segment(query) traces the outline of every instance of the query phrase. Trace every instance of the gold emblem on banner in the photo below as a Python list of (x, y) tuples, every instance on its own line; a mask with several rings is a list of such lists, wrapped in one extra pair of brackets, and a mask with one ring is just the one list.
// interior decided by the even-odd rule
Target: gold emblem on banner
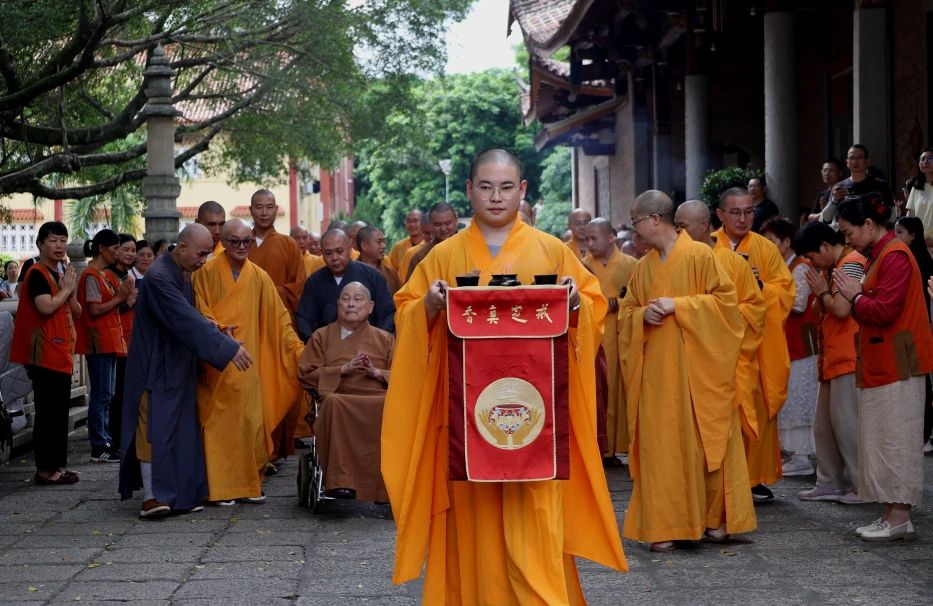
[(503, 378), (492, 382), (481, 392), (477, 400), (474, 412), (476, 426), (481, 436), (489, 443), (498, 448), (506, 450), (518, 449), (531, 443), (538, 437), (544, 425), (545, 417), (545, 408), (542, 396), (532, 384), (519, 378)]

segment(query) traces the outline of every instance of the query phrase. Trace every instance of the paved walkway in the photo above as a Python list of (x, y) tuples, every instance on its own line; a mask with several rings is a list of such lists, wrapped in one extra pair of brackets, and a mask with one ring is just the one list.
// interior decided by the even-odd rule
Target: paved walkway
[[(268, 502), (262, 506), (210, 507), (201, 513), (148, 523), (137, 519), (139, 501), (120, 502), (116, 495), (116, 465), (89, 464), (86, 440), (78, 438), (71, 442), (73, 468), (81, 474), (82, 481), (70, 487), (37, 487), (31, 483), (33, 469), (30, 455), (16, 457), (10, 466), (0, 467), (0, 603), (98, 604), (297, 605), (408, 606), (419, 603), (420, 583), (397, 587), (390, 585), (394, 533), (388, 507), (354, 503), (331, 504), (323, 515), (313, 516), (298, 507), (295, 496), (296, 462), (291, 460), (267, 483)], [(916, 541), (885, 544), (866, 544), (854, 538), (853, 529), (877, 516), (878, 507), (799, 502), (793, 495), (810, 484), (808, 479), (788, 479), (776, 486), (778, 500), (757, 507), (760, 530), (729, 545), (700, 545), (696, 549), (657, 556), (638, 543), (624, 542), (632, 573), (621, 575), (586, 562), (580, 562), (582, 580), (590, 605), (712, 604), (716, 605), (843, 604), (929, 605), (933, 597), (933, 456), (925, 457), (925, 505), (913, 515), (920, 535)], [(632, 484), (624, 470), (610, 470), (609, 479), (615, 506), (621, 520)]]

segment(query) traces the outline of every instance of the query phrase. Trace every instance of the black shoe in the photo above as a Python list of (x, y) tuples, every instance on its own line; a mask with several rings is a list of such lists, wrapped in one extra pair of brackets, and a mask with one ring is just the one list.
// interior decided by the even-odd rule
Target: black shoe
[(119, 452), (108, 444), (104, 446), (92, 446), (90, 458), (92, 462), (103, 463), (119, 463), (121, 458)]
[(774, 494), (768, 487), (763, 484), (759, 484), (751, 488), (753, 500), (757, 502), (769, 501), (775, 498)]
[(354, 489), (346, 488), (334, 488), (336, 489), (326, 490), (324, 493), (325, 496), (330, 498), (337, 499), (356, 499), (356, 492)]

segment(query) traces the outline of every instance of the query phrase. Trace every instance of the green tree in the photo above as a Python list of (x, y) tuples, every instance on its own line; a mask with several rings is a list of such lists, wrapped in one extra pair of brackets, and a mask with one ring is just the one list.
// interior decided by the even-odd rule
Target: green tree
[[(0, 22), (0, 195), (23, 192), (46, 198), (78, 199), (104, 195), (141, 179), (145, 175), (144, 106), (146, 98), (142, 74), (155, 47), (162, 44), (176, 74), (173, 100), (181, 113), (175, 167), (210, 149), (200, 162), (204, 172), (233, 171), (235, 181), (283, 179), (286, 158), (307, 159), (328, 165), (365, 136), (379, 136), (387, 116), (409, 105), (412, 78), (440, 70), (444, 51), (443, 29), (449, 20), (462, 18), (473, 0), (369, 0), (365, 2), (305, 0), (37, 0), (28, 2), (4, 2)], [(220, 136), (224, 145), (211, 145)]]
[(540, 194), (542, 160), (546, 155), (536, 151), (533, 143), (535, 128), (523, 126), (517, 100), (514, 76), (507, 70), (490, 70), (480, 73), (449, 76), (425, 81), (414, 89), (414, 106), (410, 111), (396, 110), (387, 117), (387, 136), (370, 138), (361, 145), (356, 155), (357, 215), (382, 226), (392, 240), (402, 237), (406, 211), (415, 208), (424, 210), (445, 199), (445, 178), (438, 165), (439, 160), (450, 159), (452, 163), (450, 178), (450, 201), (464, 218), (471, 214), (465, 191), (471, 160), (478, 152), (491, 147), (505, 147), (517, 155), (522, 162), (529, 185), (526, 200), (536, 200)]

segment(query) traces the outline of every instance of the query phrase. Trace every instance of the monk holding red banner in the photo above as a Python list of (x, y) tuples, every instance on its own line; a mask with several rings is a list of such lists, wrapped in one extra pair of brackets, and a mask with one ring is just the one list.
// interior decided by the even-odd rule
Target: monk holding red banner
[[(474, 161), (465, 187), (475, 213), (470, 227), (437, 245), (417, 267), (407, 283), (396, 295), (398, 340), (391, 373), (405, 379), (390, 384), (384, 412), (381, 452), (393, 454), (382, 459), (382, 470), (398, 530), (394, 582), (399, 584), (420, 577), (427, 556), (422, 603), (528, 605), (585, 604), (573, 557), (584, 557), (618, 570), (627, 569), (596, 441), (594, 360), (607, 305), (596, 280), (560, 241), (517, 220), (519, 205), (526, 188), (518, 159), (502, 149), (483, 151)], [(476, 272), (483, 285), (495, 274), (515, 274), (522, 284), (531, 285), (538, 274), (556, 274), (569, 289), (567, 347), (569, 477), (568, 481), (500, 482), (451, 481), (449, 475), (449, 385), (447, 291), (456, 278)], [(512, 309), (500, 313), (503, 322), (511, 317)], [(565, 527), (565, 520), (575, 520), (573, 529)]]

